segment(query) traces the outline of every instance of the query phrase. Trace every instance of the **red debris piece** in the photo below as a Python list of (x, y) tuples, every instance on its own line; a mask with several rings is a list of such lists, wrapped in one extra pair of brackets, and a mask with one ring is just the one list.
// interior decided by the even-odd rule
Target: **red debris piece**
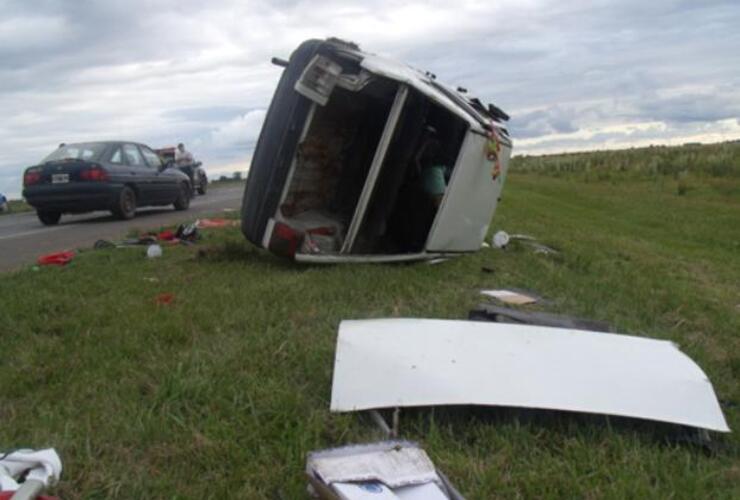
[(38, 265), (57, 265), (62, 266), (67, 264), (73, 259), (75, 255), (75, 251), (65, 251), (44, 255), (39, 257), (37, 261)]
[(171, 230), (164, 230), (157, 235), (157, 239), (161, 241), (169, 241), (176, 240), (177, 238), (175, 233)]
[(162, 293), (156, 296), (154, 300), (155, 304), (160, 305), (170, 305), (174, 302), (175, 296), (173, 293), (165, 292), (167, 293)]

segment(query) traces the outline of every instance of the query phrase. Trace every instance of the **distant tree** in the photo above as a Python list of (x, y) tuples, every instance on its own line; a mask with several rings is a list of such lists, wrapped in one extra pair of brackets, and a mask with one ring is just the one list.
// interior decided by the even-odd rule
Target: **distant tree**
[(225, 175), (221, 175), (218, 180), (222, 182), (227, 181), (230, 179)]
[(242, 179), (242, 173), (238, 171), (234, 171), (236, 172), (233, 172), (233, 177), (232, 175), (233, 180), (234, 180), (238, 181)]

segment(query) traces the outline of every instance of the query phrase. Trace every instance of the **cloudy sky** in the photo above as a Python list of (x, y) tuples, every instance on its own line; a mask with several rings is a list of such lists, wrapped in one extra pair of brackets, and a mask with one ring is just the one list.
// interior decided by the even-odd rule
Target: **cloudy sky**
[(391, 1), (387, 0), (341, 1), (157, 0), (0, 0), (0, 178), (0, 192), (19, 195), (22, 169), (40, 160), (61, 142), (126, 138), (158, 147), (184, 141), (212, 174), (246, 169), (280, 70), (268, 62), (272, 56), (286, 57), (301, 40), (334, 36), (358, 42), (364, 50), (394, 57), (434, 73), (444, 82), (465, 87), (486, 102), (493, 102), (512, 115), (511, 127), (517, 153), (534, 153), (694, 141), (740, 139), (740, 2), (736, 0), (572, 0), (568, 1), (520, 0)]

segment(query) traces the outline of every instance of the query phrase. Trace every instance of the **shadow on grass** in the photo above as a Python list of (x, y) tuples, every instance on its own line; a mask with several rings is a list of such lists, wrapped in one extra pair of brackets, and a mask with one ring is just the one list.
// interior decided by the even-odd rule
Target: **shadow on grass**
[[(400, 415), (401, 434), (410, 432), (420, 435), (428, 435), (434, 427), (448, 429), (461, 441), (475, 441), (479, 436), (469, 433), (465, 429), (476, 429), (480, 424), (514, 428), (527, 428), (543, 431), (554, 438), (573, 438), (593, 441), (596, 447), (602, 437), (618, 434), (625, 438), (632, 438), (647, 445), (681, 446), (710, 455), (733, 453), (732, 445), (718, 433), (708, 433), (704, 430), (682, 425), (645, 420), (635, 418), (553, 410), (544, 410), (509, 407), (448, 406), (440, 407), (403, 408)], [(387, 421), (391, 421), (391, 412), (387, 411), (384, 415)]]
[(223, 242), (211, 244), (198, 249), (194, 258), (196, 262), (206, 262), (249, 263), (263, 265), (273, 269), (288, 270), (296, 271), (304, 269), (304, 266), (300, 266), (290, 259), (281, 258), (261, 249), (245, 241), (240, 241), (228, 240)]

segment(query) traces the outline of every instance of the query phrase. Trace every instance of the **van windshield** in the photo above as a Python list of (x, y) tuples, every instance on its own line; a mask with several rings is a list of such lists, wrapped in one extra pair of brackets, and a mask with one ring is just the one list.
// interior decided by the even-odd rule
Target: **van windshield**
[(428, 80), (430, 85), (441, 92), (465, 111), (481, 125), (484, 129), (490, 129), (490, 125), (480, 113), (476, 110), (463, 98), (453, 91), (433, 80)]
[(43, 163), (47, 163), (52, 161), (56, 161), (68, 159), (79, 159), (93, 161), (98, 160), (107, 145), (104, 143), (79, 143), (75, 144), (70, 144), (61, 146), (41, 161)]

